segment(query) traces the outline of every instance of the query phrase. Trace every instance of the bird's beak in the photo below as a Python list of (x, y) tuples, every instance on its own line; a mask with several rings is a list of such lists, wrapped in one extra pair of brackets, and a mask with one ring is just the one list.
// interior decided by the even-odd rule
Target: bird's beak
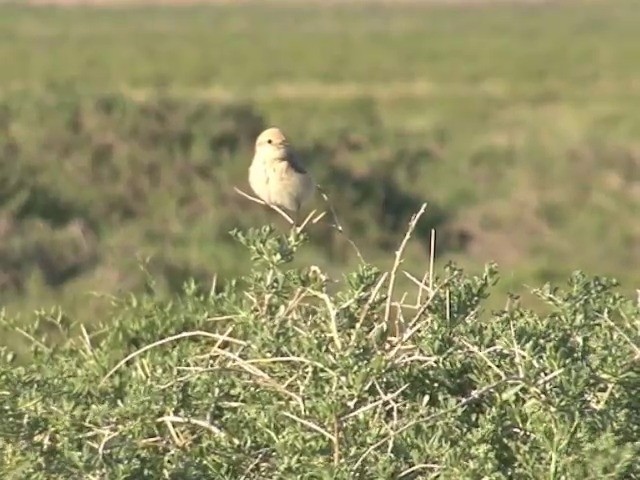
[(289, 143), (286, 141), (281, 141), (276, 144), (278, 149), (285, 152), (289, 150)]

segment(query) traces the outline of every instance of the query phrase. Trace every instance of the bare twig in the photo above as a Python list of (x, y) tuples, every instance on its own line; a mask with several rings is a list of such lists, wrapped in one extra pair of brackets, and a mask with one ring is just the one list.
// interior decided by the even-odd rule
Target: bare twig
[(398, 429), (372, 445), (365, 451), (354, 465), (353, 470), (356, 471), (369, 454), (388, 441), (392, 438), (400, 434), (418, 424), (429, 422), (462, 408), (505, 383), (521, 381), (521, 379), (515, 377), (498, 381), (480, 389), (449, 408), (440, 411), (423, 418), (409, 422)]
[(306, 226), (310, 223), (314, 224), (322, 218), (326, 214), (323, 211), (314, 218), (317, 213), (315, 209), (308, 214), (300, 225), (297, 225), (297, 213), (293, 228), (296, 233), (302, 232)]
[(92, 356), (94, 355), (93, 349), (91, 343), (90, 337), (83, 324), (81, 324), (80, 327), (82, 335), (85, 345), (85, 347), (89, 355)]
[(15, 331), (19, 333), (44, 350), (49, 352), (52, 350), (51, 349), (31, 335), (22, 329), (16, 326)]
[(340, 461), (340, 441), (341, 423), (340, 419), (336, 416), (334, 416), (333, 425), (333, 434), (334, 438), (333, 447), (333, 459), (334, 467), (338, 465)]
[(344, 236), (344, 237), (354, 250), (359, 259), (362, 263), (366, 263), (360, 251), (357, 246), (353, 241), (353, 240), (346, 235), (330, 199), (324, 190), (321, 186), (316, 184), (316, 189), (320, 194), (327, 205), (331, 214), (333, 219), (333, 223), (331, 226), (341, 234)]
[(319, 426), (312, 422), (301, 418), (288, 412), (284, 411), (283, 410), (282, 414), (287, 417), (296, 421), (321, 434), (327, 438), (333, 443), (337, 442), (335, 436), (323, 429)]
[(352, 341), (355, 341), (355, 336), (357, 332), (363, 323), (366, 316), (377, 296), (388, 275), (388, 272), (384, 272), (372, 290), (367, 301), (360, 314), (358, 320), (354, 329), (354, 335)]
[(254, 461), (248, 466), (240, 480), (244, 480), (249, 477), (248, 476), (252, 469), (257, 465), (263, 460), (265, 456), (271, 452), (271, 448), (265, 448), (260, 450)]
[(331, 374), (336, 377), (336, 373), (325, 366), (318, 362), (312, 361), (307, 359), (303, 357), (272, 357), (268, 358), (262, 358), (245, 360), (247, 364), (263, 364), (285, 362), (294, 362), (306, 364), (321, 369)]
[(354, 411), (351, 412), (341, 417), (341, 422), (377, 407), (382, 404), (392, 400), (401, 393), (407, 388), (408, 388), (409, 384), (407, 384), (402, 387), (396, 391), (388, 395), (384, 395), (379, 399)]
[(418, 464), (405, 470), (399, 474), (397, 478), (401, 479), (419, 470), (430, 469), (438, 471), (443, 467), (437, 464)]
[(254, 202), (259, 204), (268, 206), (279, 214), (291, 225), (295, 225), (295, 220), (289, 215), (281, 209), (275, 205), (269, 204), (258, 198), (248, 194), (236, 187), (233, 187), (235, 191), (244, 197)]
[(337, 328), (337, 310), (326, 293), (316, 291), (309, 289), (308, 291), (310, 295), (314, 296), (324, 301), (330, 314), (329, 323), (330, 330), (335, 344), (338, 350), (341, 350), (342, 347), (339, 334)]
[(159, 340), (129, 354), (107, 373), (100, 382), (99, 387), (112, 375), (120, 368), (129, 361), (145, 352), (154, 348), (173, 341), (184, 338), (198, 336), (202, 336), (218, 340), (222, 339), (225, 341), (239, 345), (246, 345), (246, 343), (231, 337), (226, 337), (222, 335), (212, 333), (203, 331), (194, 331), (190, 332), (185, 332)]
[[(180, 448), (185, 445), (185, 442), (181, 435), (178, 434), (170, 420), (170, 419), (174, 419), (179, 417), (169, 416), (159, 418), (161, 419), (156, 420), (159, 422), (163, 421), (164, 422), (175, 445)], [(180, 419), (180, 423), (188, 423), (184, 421), (189, 419)]]
[(240, 366), (243, 370), (259, 379), (259, 383), (272, 387), (278, 391), (285, 394), (294, 399), (300, 408), (301, 411), (304, 411), (304, 403), (301, 397), (291, 392), (274, 380), (266, 373), (252, 364), (248, 361), (241, 358), (237, 355), (227, 350), (216, 348), (214, 352), (226, 358), (234, 361), (236, 366)]
[[(393, 266), (390, 273), (385, 310), (384, 320), (387, 325), (389, 324), (389, 320), (391, 308), (393, 292), (396, 278), (397, 271), (402, 260), (402, 256), (408, 242), (416, 227), (418, 221), (425, 211), (427, 204), (423, 203), (419, 211), (412, 216), (406, 233), (398, 249), (395, 253), (395, 258)], [(396, 336), (399, 332), (399, 325), (396, 325)]]
[(159, 418), (155, 421), (160, 422), (164, 422), (168, 425), (171, 425), (170, 429), (175, 431), (171, 424), (174, 423), (190, 424), (199, 426), (206, 429), (212, 433), (217, 436), (228, 437), (223, 431), (207, 422), (207, 421), (183, 417), (172, 415), (168, 415)]
[(640, 346), (636, 345), (624, 332), (617, 324), (610, 319), (608, 311), (605, 311), (604, 314), (601, 314), (600, 317), (609, 323), (616, 331), (628, 344), (636, 353), (636, 357), (640, 358)]
[(472, 351), (480, 357), (488, 366), (491, 369), (499, 375), (503, 379), (507, 378), (503, 371), (498, 368), (485, 353), (474, 345), (470, 343), (463, 338), (459, 338), (458, 341), (464, 345), (467, 348)]
[(343, 232), (343, 228), (340, 223), (332, 204), (328, 196), (325, 192), (321, 186), (316, 184), (316, 188), (326, 203), (328, 207), (333, 218), (334, 223), (333, 227), (339, 232)]

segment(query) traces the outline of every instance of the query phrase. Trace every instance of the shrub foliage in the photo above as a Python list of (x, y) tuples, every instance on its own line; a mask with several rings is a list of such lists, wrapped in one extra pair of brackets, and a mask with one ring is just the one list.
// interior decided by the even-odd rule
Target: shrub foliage
[(452, 264), (402, 296), (390, 286), (401, 269), (384, 272), (364, 263), (337, 281), (315, 266), (293, 267), (291, 260), (308, 240), (306, 233), (283, 234), (270, 227), (232, 232), (252, 257), (253, 271), (206, 293), (188, 281), (179, 297), (169, 300), (155, 294), (151, 280), (146, 294), (115, 299), (109, 319), (54, 347), (40, 334), (53, 324), (64, 334), (72, 325), (60, 312), (39, 312), (36, 322), (28, 327), (4, 317), (5, 328), (23, 328), (22, 334), (32, 339), (32, 360), (18, 363), (5, 348), (0, 369), (0, 455), (3, 478), (127, 478), (327, 478), (440, 478), (445, 479), (478, 478), (637, 478), (640, 474), (640, 311), (633, 301), (618, 294), (614, 280), (575, 273), (564, 287), (546, 287), (533, 291), (547, 306), (536, 312), (525, 309), (512, 297), (501, 311), (488, 311), (483, 307), (499, 276), (492, 265), (481, 275), (471, 277)]

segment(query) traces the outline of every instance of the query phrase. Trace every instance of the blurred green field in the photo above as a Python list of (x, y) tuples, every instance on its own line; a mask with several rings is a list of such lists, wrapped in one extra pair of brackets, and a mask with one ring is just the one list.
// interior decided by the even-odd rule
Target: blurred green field
[[(142, 290), (149, 274), (166, 293), (177, 290), (186, 278), (196, 277), (206, 289), (216, 273), (223, 277), (248, 269), (248, 258), (230, 241), (229, 229), (281, 220), (235, 194), (232, 187), (247, 188), (245, 178), (255, 134), (268, 125), (279, 124), (298, 147), (318, 181), (326, 187), (347, 230), (367, 259), (386, 267), (412, 213), (428, 201), (427, 219), (410, 248), (407, 270), (421, 273), (428, 259), (430, 227), (437, 229), (439, 265), (452, 260), (473, 271), (493, 259), (500, 265), (503, 292), (564, 277), (573, 269), (620, 278), (628, 292), (639, 286), (640, 243), (640, 5), (632, 0), (601, 3), (473, 8), (409, 6), (233, 6), (155, 7), (114, 9), (0, 6), (0, 299), (10, 312), (27, 312), (60, 304), (73, 317), (86, 323), (100, 314), (109, 294)], [(297, 261), (315, 263), (337, 273), (358, 260), (346, 241), (325, 225), (312, 228), (313, 245)]]

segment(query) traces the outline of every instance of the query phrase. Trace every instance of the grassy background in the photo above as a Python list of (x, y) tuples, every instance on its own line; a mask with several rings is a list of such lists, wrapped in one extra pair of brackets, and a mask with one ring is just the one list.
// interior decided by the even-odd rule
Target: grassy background
[[(640, 478), (639, 335), (640, 306), (635, 299), (640, 252), (639, 39), (640, 8), (632, 1), (536, 6), (496, 5), (479, 8), (432, 6), (251, 6), (136, 7), (115, 9), (2, 6), (0, 14), (0, 297), (0, 381), (0, 476), (4, 478), (261, 478), (432, 478), (613, 479)], [(348, 241), (323, 223), (301, 235), (290, 235), (280, 218), (237, 195), (232, 186), (247, 188), (247, 170), (257, 132), (275, 123), (287, 132), (319, 182), (326, 187), (347, 230), (369, 262), (360, 262)], [(423, 289), (390, 266), (410, 217), (425, 200), (429, 204), (404, 253), (402, 268), (427, 281)], [(437, 230), (437, 266), (430, 274), (429, 243), (431, 228)], [(521, 302), (505, 292), (528, 292)], [(467, 271), (445, 264), (453, 259)]]
[[(497, 5), (480, 8), (409, 6), (255, 6), (133, 7), (125, 9), (0, 7), (0, 300), (13, 313), (61, 304), (71, 316), (87, 323), (101, 314), (106, 299), (88, 292), (114, 293), (141, 290), (145, 282), (141, 261), (166, 294), (176, 290), (185, 278), (196, 277), (205, 288), (217, 272), (222, 278), (248, 269), (248, 258), (229, 240), (229, 229), (280, 220), (237, 196), (231, 186), (245, 187), (254, 134), (267, 125), (279, 124), (303, 153), (313, 174), (325, 185), (348, 232), (369, 260), (385, 268), (411, 214), (425, 200), (429, 202), (427, 220), (408, 251), (407, 270), (422, 273), (427, 260), (430, 227), (438, 229), (438, 263), (454, 260), (473, 271), (493, 259), (501, 266), (503, 291), (565, 277), (573, 269), (616, 276), (630, 292), (640, 263), (640, 63), (640, 8), (632, 1), (535, 6)], [(346, 242), (322, 225), (298, 260), (338, 273), (358, 261)]]

